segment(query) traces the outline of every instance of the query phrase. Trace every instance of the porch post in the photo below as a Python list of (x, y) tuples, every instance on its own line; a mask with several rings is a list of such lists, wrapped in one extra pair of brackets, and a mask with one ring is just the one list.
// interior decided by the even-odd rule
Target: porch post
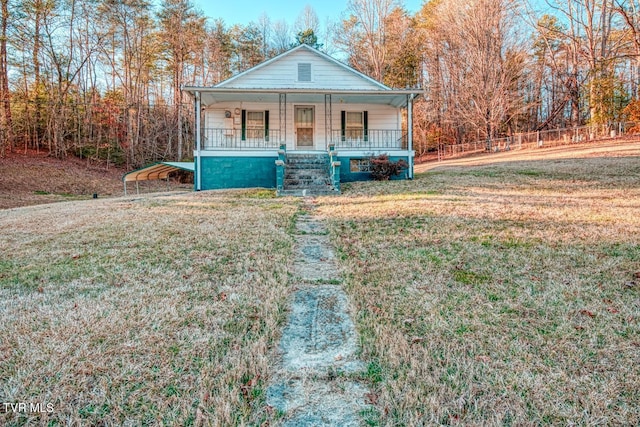
[(279, 121), (280, 141), (281, 145), (282, 143), (286, 144), (286, 93), (279, 93)]
[(325, 94), (325, 134), (326, 146), (328, 150), (330, 144), (333, 142), (332, 139), (332, 98), (331, 94)]
[(414, 94), (407, 95), (407, 114), (408, 140), (409, 162), (409, 179), (413, 179), (414, 160), (413, 149), (413, 102)]
[(196, 191), (201, 191), (201, 149), (202, 151), (201, 142), (201, 103), (200, 92), (195, 92), (194, 109), (195, 107), (195, 126), (196, 148), (196, 180), (195, 187)]

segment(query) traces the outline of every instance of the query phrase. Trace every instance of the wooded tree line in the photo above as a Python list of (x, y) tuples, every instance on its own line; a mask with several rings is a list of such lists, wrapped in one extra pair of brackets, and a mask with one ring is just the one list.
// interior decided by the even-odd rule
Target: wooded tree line
[(438, 145), (493, 138), (528, 131), (588, 124), (601, 127), (626, 119), (635, 120), (640, 76), (640, 0), (533, 0), (528, 4), (513, 0), (427, 0), (416, 14), (409, 14), (398, 0), (348, 0), (341, 20), (321, 23), (313, 9), (305, 6), (295, 23), (272, 20), (265, 14), (256, 22), (229, 26), (219, 19), (205, 17), (189, 0), (164, 0), (158, 5), (146, 0), (1, 0), (0, 43), (0, 156), (8, 150), (48, 150), (55, 156), (75, 155), (92, 160), (136, 167), (155, 160), (190, 158), (192, 151), (192, 106), (179, 91), (182, 85), (213, 85), (303, 42), (311, 44), (392, 87), (425, 87), (424, 97), (414, 106), (416, 147), (421, 153)]

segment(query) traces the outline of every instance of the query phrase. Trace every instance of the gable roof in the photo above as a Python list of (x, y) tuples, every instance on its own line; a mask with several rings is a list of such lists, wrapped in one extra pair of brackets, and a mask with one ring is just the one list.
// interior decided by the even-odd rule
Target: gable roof
[[(368, 89), (373, 90), (391, 90), (389, 87), (341, 62), (327, 54), (316, 49), (306, 44), (301, 44), (283, 53), (261, 63), (222, 82), (214, 86), (216, 88), (236, 88), (252, 86), (254, 88), (283, 88), (283, 85), (293, 89), (291, 83), (287, 84), (281, 82), (269, 84), (268, 80), (263, 82), (267, 86), (257, 86), (253, 84), (251, 77), (257, 77), (261, 74), (269, 75), (269, 69), (275, 69), (277, 64), (295, 60), (294, 56), (299, 56), (303, 53), (313, 55), (314, 59), (321, 61), (333, 67), (333, 71), (343, 74), (348, 74), (353, 86), (354, 80), (360, 83), (356, 89), (364, 90)], [(335, 89), (335, 87), (328, 87), (306, 84), (297, 87)], [(340, 78), (334, 78), (330, 80), (334, 82), (339, 82)], [(271, 75), (277, 76), (282, 73), (271, 73)]]

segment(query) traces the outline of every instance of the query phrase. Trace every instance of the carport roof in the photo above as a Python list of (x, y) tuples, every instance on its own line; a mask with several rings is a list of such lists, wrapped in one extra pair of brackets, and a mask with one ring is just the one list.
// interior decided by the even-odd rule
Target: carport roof
[(153, 180), (166, 179), (170, 173), (180, 170), (184, 170), (194, 172), (195, 169), (194, 162), (159, 162), (141, 168), (128, 173), (123, 176), (123, 182), (129, 182)]

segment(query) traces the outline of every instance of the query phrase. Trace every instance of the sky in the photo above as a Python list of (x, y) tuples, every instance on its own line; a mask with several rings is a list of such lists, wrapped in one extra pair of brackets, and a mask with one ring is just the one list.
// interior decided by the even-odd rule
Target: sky
[[(328, 19), (338, 21), (347, 8), (348, 0), (309, 0), (301, 2), (283, 0), (277, 1), (265, 0), (193, 0), (194, 5), (203, 11), (205, 16), (214, 19), (221, 18), (229, 26), (236, 24), (246, 25), (250, 22), (257, 22), (262, 14), (266, 13), (272, 23), (282, 19), (292, 26), (307, 4), (314, 8), (322, 28)], [(404, 0), (404, 6), (409, 12), (414, 13), (419, 10), (423, 2), (422, 0)]]

